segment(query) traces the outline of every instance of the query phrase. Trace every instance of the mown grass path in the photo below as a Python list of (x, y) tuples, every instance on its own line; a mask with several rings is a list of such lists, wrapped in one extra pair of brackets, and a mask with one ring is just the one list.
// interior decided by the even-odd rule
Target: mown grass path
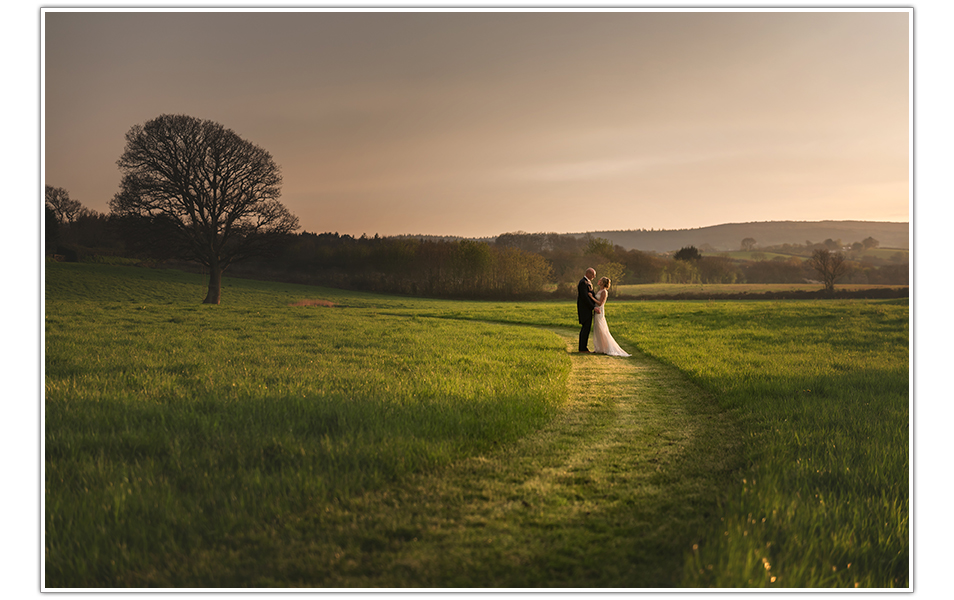
[[(241, 561), (206, 584), (221, 586), (297, 586), (335, 588), (513, 588), (536, 587), (583, 588), (655, 588), (679, 586), (688, 555), (708, 519), (716, 518), (720, 490), (740, 461), (739, 435), (732, 419), (674, 369), (638, 355), (625, 359), (572, 353), (568, 403), (547, 427), (505, 448), (318, 510), (284, 524), (282, 537), (235, 539), (235, 543), (257, 545), (256, 562), (271, 565), (272, 576), (251, 582)], [(220, 550), (188, 561), (197, 571), (177, 574), (193, 582)], [(575, 344), (576, 331), (552, 330), (566, 339), (568, 353)]]

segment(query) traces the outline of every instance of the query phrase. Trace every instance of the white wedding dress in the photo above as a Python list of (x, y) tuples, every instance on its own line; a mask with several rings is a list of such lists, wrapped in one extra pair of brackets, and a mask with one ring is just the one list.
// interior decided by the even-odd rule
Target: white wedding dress
[(600, 312), (594, 314), (594, 327), (593, 331), (594, 339), (594, 352), (613, 356), (628, 357), (632, 355), (625, 352), (616, 342), (610, 333), (605, 317), (605, 300), (608, 293), (606, 289), (602, 289), (597, 292), (596, 297), (598, 301), (603, 305), (599, 307)]

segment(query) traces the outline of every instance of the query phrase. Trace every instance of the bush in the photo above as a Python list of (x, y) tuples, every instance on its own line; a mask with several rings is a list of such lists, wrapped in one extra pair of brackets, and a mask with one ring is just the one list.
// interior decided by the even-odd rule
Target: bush
[(118, 256), (99, 254), (90, 254), (82, 257), (81, 262), (85, 263), (127, 266), (136, 266), (142, 264), (139, 259)]
[(746, 282), (751, 283), (800, 283), (809, 278), (814, 277), (813, 272), (805, 267), (798, 258), (766, 261), (759, 261), (746, 265), (743, 269), (743, 274)]
[(741, 275), (735, 263), (729, 258), (722, 256), (707, 256), (698, 261), (698, 268), (701, 279), (703, 283), (735, 283), (739, 280)]
[(694, 246), (688, 246), (682, 248), (674, 254), (674, 259), (682, 261), (697, 261), (702, 258), (698, 249)]
[(700, 283), (699, 273), (695, 261), (683, 260), (674, 260), (668, 264), (662, 274), (661, 278), (663, 283)]

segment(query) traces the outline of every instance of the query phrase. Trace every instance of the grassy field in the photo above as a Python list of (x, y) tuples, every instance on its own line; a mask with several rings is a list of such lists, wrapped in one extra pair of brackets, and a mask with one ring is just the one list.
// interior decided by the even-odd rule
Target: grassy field
[(865, 251), (861, 256), (869, 256), (886, 260), (893, 260), (896, 256), (900, 254), (902, 258), (897, 262), (907, 262), (909, 259), (909, 250), (901, 248), (873, 248)]
[[(681, 371), (738, 418), (744, 431), (748, 467), (739, 474), (734, 494), (724, 500), (722, 517), (700, 540), (687, 564), (685, 585), (735, 587), (779, 585), (801, 587), (907, 587), (909, 563), (909, 454), (908, 301), (880, 300), (732, 302), (728, 301), (622, 302), (609, 305), (607, 316), (616, 338)], [(544, 324), (555, 315), (551, 307), (528, 304), (510, 313), (514, 322)], [(474, 318), (493, 316), (472, 312)]]
[[(616, 293), (625, 296), (670, 296), (682, 294), (757, 294), (771, 292), (817, 292), (823, 288), (822, 284), (795, 283), (761, 284), (693, 284), (655, 283), (657, 284), (620, 285), (615, 287)], [(850, 284), (837, 284), (836, 290), (857, 290), (906, 288), (906, 285)]]
[(819, 587), (838, 586), (886, 587), (907, 586), (909, 561), (908, 482), (909, 453), (907, 301), (860, 302), (847, 301), (826, 303), (692, 304), (662, 307), (644, 306), (619, 309), (620, 335), (638, 341), (641, 350), (685, 372), (702, 387), (717, 395), (723, 407), (738, 413), (745, 429), (748, 467), (740, 476), (735, 494), (727, 499), (721, 523), (711, 531), (687, 568), (687, 584), (700, 585), (769, 585), (774, 577)]
[[(325, 556), (344, 539), (371, 540), (357, 550), (374, 556), (411, 541), (398, 527), (389, 538), (363, 537), (355, 506), (387, 513), (407, 511), (384, 498), (415, 476), (437, 478), (466, 457), (495, 456), (566, 414), (571, 361), (564, 340), (548, 329), (576, 327), (572, 302), (521, 303), (426, 301), (227, 278), (221, 306), (202, 306), (203, 277), (128, 267), (48, 264), (46, 287), (45, 573), (47, 587), (328, 585), (299, 569), (297, 579), (269, 579), (269, 573), (285, 573), (273, 559), (282, 547), (295, 548), (300, 560)], [(908, 583), (908, 309), (906, 301), (784, 301), (776, 302), (622, 302), (609, 305), (608, 317), (618, 342), (682, 374), (699, 393), (688, 405), (712, 403), (742, 448), (742, 461), (728, 481), (706, 483), (710, 502), (671, 510), (676, 519), (690, 526), (663, 531), (672, 538), (664, 556), (639, 558), (669, 565), (675, 553), (681, 577), (667, 585), (737, 587), (906, 587)], [(401, 562), (388, 580), (397, 587), (416, 580)], [(729, 442), (714, 434), (698, 452), (713, 453)], [(338, 306), (290, 306), (302, 300), (321, 298)], [(507, 586), (509, 570), (501, 569), (488, 586)], [(367, 585), (361, 577), (333, 580), (342, 587)], [(640, 498), (644, 488), (615, 490), (621, 497)], [(603, 522), (604, 535), (631, 530)], [(528, 547), (521, 551), (549, 556), (553, 549)], [(630, 447), (636, 465), (646, 450)], [(574, 587), (606, 585), (583, 578)], [(688, 470), (666, 475), (676, 481)]]
[[(702, 256), (724, 256), (736, 260), (745, 260), (749, 261), (760, 260), (772, 260), (777, 258), (788, 259), (794, 257), (800, 260), (807, 260), (810, 256), (786, 254), (771, 252), (763, 252), (756, 249), (752, 251), (706, 252), (702, 252)], [(885, 260), (892, 260), (895, 256), (900, 254), (901, 258), (900, 262), (907, 262), (909, 259), (909, 251), (906, 249), (892, 248), (871, 248), (862, 252), (852, 254), (857, 260), (861, 260), (865, 257), (870, 257)]]
[(701, 256), (723, 256), (735, 260), (755, 261), (758, 260), (772, 260), (777, 258), (788, 259), (794, 256), (802, 261), (809, 257), (771, 252), (763, 252), (758, 250), (748, 251), (736, 250), (738, 251), (720, 252), (715, 252), (707, 251), (701, 252)]
[[(314, 289), (237, 280), (223, 289), (224, 306), (197, 305), (202, 278), (173, 272), (89, 265), (47, 266), (46, 337), (46, 524), (47, 580), (56, 586), (123, 585), (126, 574), (191, 548), (216, 543), (246, 531), (263, 528), (314, 503), (329, 503), (515, 439), (545, 422), (564, 399), (568, 363), (561, 340), (535, 329), (417, 319), (379, 314), (380, 300), (332, 291), (324, 297), (345, 307), (291, 307)], [(387, 301), (388, 308), (402, 307), (404, 301)]]

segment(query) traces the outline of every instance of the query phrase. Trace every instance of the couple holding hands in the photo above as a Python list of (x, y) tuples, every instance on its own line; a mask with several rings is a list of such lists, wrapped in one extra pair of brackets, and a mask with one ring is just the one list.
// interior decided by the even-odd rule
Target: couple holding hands
[[(594, 353), (625, 357), (630, 356), (615, 341), (610, 332), (606, 321), (604, 308), (611, 283), (610, 278), (604, 277), (598, 281), (599, 290), (594, 294), (592, 281), (596, 275), (595, 269), (589, 267), (578, 285), (578, 314), (581, 327), (579, 339), (579, 353)], [(590, 352), (588, 348), (588, 340), (593, 328), (594, 351)]]

